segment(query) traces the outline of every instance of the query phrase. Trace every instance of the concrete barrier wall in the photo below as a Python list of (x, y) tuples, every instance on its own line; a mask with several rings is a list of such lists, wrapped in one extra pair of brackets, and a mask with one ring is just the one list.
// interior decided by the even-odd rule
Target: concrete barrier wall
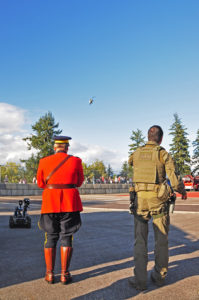
[[(44, 189), (37, 188), (39, 187), (35, 184), (14, 184), (10, 183), (6, 184), (2, 183), (0, 185), (0, 196), (34, 196), (41, 195), (43, 190)], [(80, 194), (84, 195), (89, 194), (111, 194), (128, 193), (129, 188), (130, 184), (83, 184), (79, 190)]]
[(39, 187), (35, 184), (15, 184), (11, 183), (5, 184), (1, 183), (0, 186), (0, 196), (26, 196), (41, 195), (42, 193), (42, 189), (38, 188)]
[(124, 193), (128, 193), (130, 185), (131, 184), (83, 184), (79, 190), (80, 194), (113, 194)]

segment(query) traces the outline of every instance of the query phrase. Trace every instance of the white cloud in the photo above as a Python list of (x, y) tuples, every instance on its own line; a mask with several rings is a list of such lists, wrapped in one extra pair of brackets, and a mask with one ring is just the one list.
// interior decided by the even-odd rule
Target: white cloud
[[(25, 130), (25, 123), (26, 119), (25, 116), (27, 112), (21, 108), (5, 103), (0, 103), (0, 164), (5, 164), (10, 161), (20, 163), (20, 159), (26, 159), (31, 156), (32, 151), (28, 151), (26, 142), (22, 140), (24, 136), (25, 137), (31, 134)], [(115, 171), (119, 171), (124, 161), (128, 159), (127, 154), (114, 150), (105, 148), (98, 145), (90, 145), (82, 144), (72, 141), (71, 142), (71, 147), (69, 152), (80, 157), (84, 162), (89, 164), (98, 159), (103, 161), (107, 167), (108, 163)]]
[(25, 115), (26, 111), (18, 107), (5, 103), (0, 103), (0, 164), (4, 164), (9, 161), (16, 162), (20, 162), (20, 159), (27, 158), (30, 156), (30, 152), (27, 149), (26, 143), (21, 139), (25, 136), (27, 136), (27, 131), (26, 133), (24, 129), (25, 123)]
[(15, 136), (13, 135), (11, 140), (8, 140), (7, 143), (2, 144), (1, 142), (4, 137), (0, 136), (0, 143), (3, 145), (0, 145), (0, 164), (4, 164), (9, 161), (19, 163), (20, 161), (20, 159), (27, 159), (30, 155), (32, 152), (30, 154), (30, 151), (27, 151), (27, 147), (26, 143), (21, 139), (24, 137), (17, 135), (19, 136)]
[(120, 170), (122, 165), (124, 161), (128, 159), (128, 155), (126, 155), (123, 153), (115, 150), (109, 149), (104, 148), (98, 145), (83, 145), (79, 143), (72, 141), (70, 142), (71, 146), (69, 152), (80, 157), (83, 161), (84, 162), (90, 164), (97, 159), (101, 160), (105, 163), (106, 167), (109, 163), (113, 169), (116, 170)]
[(18, 132), (22, 130), (22, 126), (24, 125), (25, 121), (25, 110), (9, 104), (0, 102), (0, 135), (4, 135), (9, 133)]

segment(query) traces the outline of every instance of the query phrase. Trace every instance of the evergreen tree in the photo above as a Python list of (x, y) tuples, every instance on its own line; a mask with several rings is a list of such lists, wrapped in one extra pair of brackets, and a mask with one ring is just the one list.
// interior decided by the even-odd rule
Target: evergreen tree
[(59, 126), (59, 123), (55, 124), (55, 120), (51, 112), (49, 112), (42, 117), (33, 125), (32, 124), (32, 129), (35, 134), (31, 134), (33, 135), (31, 137), (27, 137), (22, 140), (27, 141), (28, 149), (29, 151), (33, 148), (37, 150), (38, 150), (38, 156), (41, 158), (50, 155), (54, 153), (53, 147), (54, 143), (52, 139), (54, 135), (58, 135), (63, 131), (56, 128), (60, 127)]
[(193, 174), (195, 175), (199, 175), (199, 128), (197, 132), (196, 140), (192, 143), (194, 148), (193, 151), (192, 163), (193, 167)]
[(129, 151), (129, 155), (130, 155), (139, 147), (145, 144), (145, 139), (144, 141), (145, 137), (143, 135), (141, 130), (137, 129), (137, 131), (132, 131), (132, 133), (130, 137), (130, 138), (132, 142), (129, 146), (130, 147)]
[(40, 158), (36, 153), (36, 155), (32, 154), (30, 158), (27, 160), (20, 160), (25, 163), (25, 171), (24, 176), (26, 179), (28, 183), (32, 183), (32, 180), (35, 175), (36, 177), (39, 162)]
[(111, 177), (113, 177), (113, 171), (110, 165), (110, 163), (107, 168), (107, 171), (106, 171), (108, 178)]
[(127, 161), (125, 161), (122, 166), (121, 173), (120, 171), (120, 176), (127, 178), (132, 178), (133, 173), (133, 169), (132, 166), (129, 166)]
[(32, 182), (32, 177), (35, 176), (37, 171), (39, 160), (44, 157), (50, 155), (54, 153), (53, 145), (54, 145), (53, 137), (54, 135), (58, 135), (63, 131), (59, 129), (58, 130), (59, 124), (60, 123), (55, 123), (55, 120), (51, 112), (47, 112), (44, 116), (40, 117), (38, 121), (33, 125), (32, 126), (33, 134), (29, 137), (24, 138), (23, 140), (27, 142), (27, 144), (28, 150), (35, 149), (37, 150), (37, 153), (32, 155), (29, 159), (25, 160), (20, 160), (25, 163), (26, 169), (26, 175), (28, 182)]
[(170, 145), (170, 152), (175, 162), (178, 175), (182, 175), (189, 174), (190, 172), (190, 156), (188, 148), (189, 148), (189, 141), (187, 137), (187, 131), (186, 133), (187, 128), (185, 128), (182, 124), (181, 120), (177, 114), (176, 112), (174, 115), (174, 122), (170, 128), (170, 132), (169, 134), (173, 136), (172, 142)]

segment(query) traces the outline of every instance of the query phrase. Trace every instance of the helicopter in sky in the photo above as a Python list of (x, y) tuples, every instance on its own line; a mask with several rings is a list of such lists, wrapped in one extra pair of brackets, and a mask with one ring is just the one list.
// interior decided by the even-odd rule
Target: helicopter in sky
[(93, 104), (94, 100), (94, 98), (97, 98), (94, 96), (90, 98), (89, 101), (89, 105)]

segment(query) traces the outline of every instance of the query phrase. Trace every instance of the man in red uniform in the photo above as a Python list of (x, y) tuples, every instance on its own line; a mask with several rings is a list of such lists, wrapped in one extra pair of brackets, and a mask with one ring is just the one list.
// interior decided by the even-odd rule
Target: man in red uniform
[(46, 271), (45, 280), (49, 283), (54, 283), (54, 269), (56, 253), (56, 247), (58, 239), (60, 238), (61, 250), (61, 282), (64, 284), (71, 282), (72, 278), (69, 272), (69, 267), (72, 255), (72, 235), (80, 228), (81, 224), (80, 212), (83, 210), (81, 201), (77, 187), (81, 186), (84, 180), (82, 163), (80, 158), (67, 154), (68, 150), (70, 137), (64, 136), (54, 136), (54, 146), (55, 154), (45, 157), (40, 160), (37, 175), (37, 183), (39, 187), (44, 189), (42, 196), (42, 200), (41, 215), (39, 225), (45, 232), (44, 254), (46, 265)]

